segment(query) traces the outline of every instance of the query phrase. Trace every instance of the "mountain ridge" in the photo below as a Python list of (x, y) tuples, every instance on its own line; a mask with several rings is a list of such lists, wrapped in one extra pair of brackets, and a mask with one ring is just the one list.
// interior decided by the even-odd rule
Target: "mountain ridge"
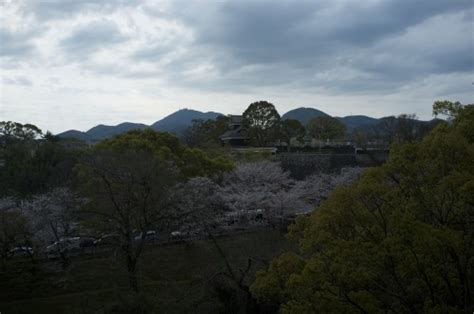
[(182, 134), (185, 130), (191, 124), (193, 119), (204, 119), (202, 120), (214, 119), (223, 114), (214, 112), (203, 112), (191, 109), (183, 108), (149, 125), (139, 123), (127, 122), (123, 122), (116, 125), (111, 125), (99, 124), (86, 131), (81, 131), (73, 129), (62, 132), (56, 135), (62, 138), (75, 138), (87, 141), (98, 141), (122, 133), (135, 129), (142, 129), (151, 128), (158, 131), (165, 131), (175, 133), (178, 135)]
[[(164, 131), (174, 133), (178, 135), (182, 135), (186, 129), (192, 124), (192, 120), (197, 119), (207, 120), (214, 119), (224, 114), (212, 111), (204, 112), (192, 109), (185, 108), (177, 111), (149, 125), (141, 123), (125, 122), (115, 125), (111, 125), (99, 124), (84, 132), (72, 129), (56, 135), (63, 138), (75, 138), (90, 142), (102, 140), (109, 137), (135, 129), (142, 129), (151, 128), (158, 131)], [(312, 118), (320, 116), (331, 117), (331, 115), (312, 107), (299, 107), (288, 111), (282, 115), (282, 119), (295, 119), (306, 125)], [(370, 126), (378, 123), (380, 119), (375, 118), (363, 115), (351, 115), (342, 117), (334, 117), (346, 125), (349, 132), (356, 128), (363, 126)]]

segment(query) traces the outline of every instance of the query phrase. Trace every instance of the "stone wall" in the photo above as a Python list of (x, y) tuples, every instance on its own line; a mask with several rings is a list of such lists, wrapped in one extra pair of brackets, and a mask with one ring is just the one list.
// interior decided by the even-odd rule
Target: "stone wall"
[(296, 179), (303, 179), (310, 175), (318, 173), (328, 173), (337, 172), (346, 167), (367, 167), (381, 165), (388, 157), (388, 151), (377, 151), (377, 152), (350, 154), (321, 154), (299, 153), (282, 153), (277, 155), (277, 160), (281, 162), (282, 167), (285, 171), (289, 171), (292, 177)]
[(318, 173), (327, 173), (336, 172), (345, 167), (356, 167), (357, 165), (355, 154), (301, 154), (292, 153), (288, 154), (280, 154), (276, 157), (281, 163), (283, 169), (290, 172), (292, 177), (296, 179), (303, 179), (310, 175)]

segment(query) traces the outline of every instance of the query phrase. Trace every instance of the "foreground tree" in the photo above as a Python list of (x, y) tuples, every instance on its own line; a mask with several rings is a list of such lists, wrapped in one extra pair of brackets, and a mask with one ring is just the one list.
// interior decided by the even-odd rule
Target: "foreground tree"
[(120, 154), (109, 152), (99, 152), (84, 161), (81, 166), (79, 176), (81, 182), (81, 191), (89, 200), (82, 212), (86, 221), (91, 226), (105, 234), (109, 234), (115, 237), (120, 252), (128, 274), (129, 286), (132, 291), (138, 292), (137, 264), (142, 252), (147, 231), (152, 230), (161, 222), (169, 217), (171, 209), (167, 201), (167, 192), (176, 181), (176, 170), (170, 162), (154, 158), (150, 153), (128, 151)]
[(276, 139), (280, 122), (280, 116), (273, 104), (265, 101), (258, 101), (250, 104), (243, 114), (243, 126), (247, 131), (254, 145), (259, 146), (265, 146), (270, 142)]
[(445, 124), (440, 125), (420, 143), (405, 144), (394, 151), (385, 166), (369, 170), (353, 186), (338, 189), (308, 218), (301, 218), (291, 228), (290, 235), (299, 245), (298, 253), (287, 253), (275, 260), (267, 271), (260, 272), (251, 290), (260, 301), (279, 305), (282, 313), (336, 312), (341, 313), (360, 312), (425, 313), (469, 312), (473, 311), (474, 275), (474, 166), (474, 105), (464, 107), (451, 125)]
[(29, 229), (27, 218), (16, 208), (14, 209), (4, 209), (0, 210), (0, 257), (2, 261), (2, 265), (4, 266), (6, 261), (13, 257), (15, 248), (20, 248), (24, 250), (19, 253), (25, 253), (32, 258), (33, 251), (29, 249), (32, 247), (32, 233), (30, 227)]
[(116, 238), (117, 245), (129, 277), (129, 288), (136, 293), (139, 287), (137, 277), (137, 265), (142, 253), (148, 231), (160, 229), (166, 223), (179, 220), (183, 213), (178, 210), (172, 189), (178, 183), (195, 176), (213, 176), (232, 168), (232, 163), (224, 158), (211, 158), (200, 150), (187, 148), (181, 144), (178, 139), (170, 134), (148, 130), (132, 131), (102, 142), (95, 147), (95, 151), (81, 163), (78, 172), (81, 192), (90, 200), (82, 212), (84, 219), (91, 226), (105, 234), (109, 234)]
[(435, 101), (433, 105), (433, 115), (436, 117), (440, 115), (445, 116), (449, 119), (447, 120), (452, 120), (456, 118), (461, 112), (464, 108), (464, 105), (459, 102), (460, 101), (453, 102), (445, 100), (443, 101)]

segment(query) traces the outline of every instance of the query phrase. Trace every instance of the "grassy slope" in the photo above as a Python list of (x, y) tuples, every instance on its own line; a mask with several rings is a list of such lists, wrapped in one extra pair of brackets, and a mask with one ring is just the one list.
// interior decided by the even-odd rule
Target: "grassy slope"
[[(34, 276), (26, 273), (20, 276), (0, 276), (0, 312), (7, 313), (100, 313), (111, 304), (116, 303), (126, 291), (126, 274), (111, 253), (103, 256), (82, 257), (75, 260), (69, 269), (64, 273), (41, 272)], [(185, 243), (161, 247), (154, 247), (144, 253), (139, 270), (141, 287), (148, 300), (152, 302), (156, 312), (176, 313), (191, 312), (203, 313), (214, 312), (218, 307), (218, 302), (206, 283), (215, 274), (225, 269), (221, 258), (210, 241), (204, 240), (186, 244)], [(269, 229), (263, 229), (251, 233), (241, 234), (219, 239), (219, 242), (232, 261), (234, 268), (245, 268), (248, 256), (267, 261), (291, 246), (279, 232)], [(257, 269), (265, 267), (263, 262), (256, 265), (252, 270), (252, 277)]]

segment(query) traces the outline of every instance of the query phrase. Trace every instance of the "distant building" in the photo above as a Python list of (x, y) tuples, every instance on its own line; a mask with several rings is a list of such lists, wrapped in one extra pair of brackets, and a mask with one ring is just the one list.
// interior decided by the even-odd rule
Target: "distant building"
[(250, 138), (248, 136), (245, 130), (242, 125), (242, 116), (238, 115), (229, 115), (230, 120), (229, 123), (229, 130), (224, 133), (220, 138), (223, 145), (229, 145), (234, 147), (238, 147), (247, 146), (249, 143)]

